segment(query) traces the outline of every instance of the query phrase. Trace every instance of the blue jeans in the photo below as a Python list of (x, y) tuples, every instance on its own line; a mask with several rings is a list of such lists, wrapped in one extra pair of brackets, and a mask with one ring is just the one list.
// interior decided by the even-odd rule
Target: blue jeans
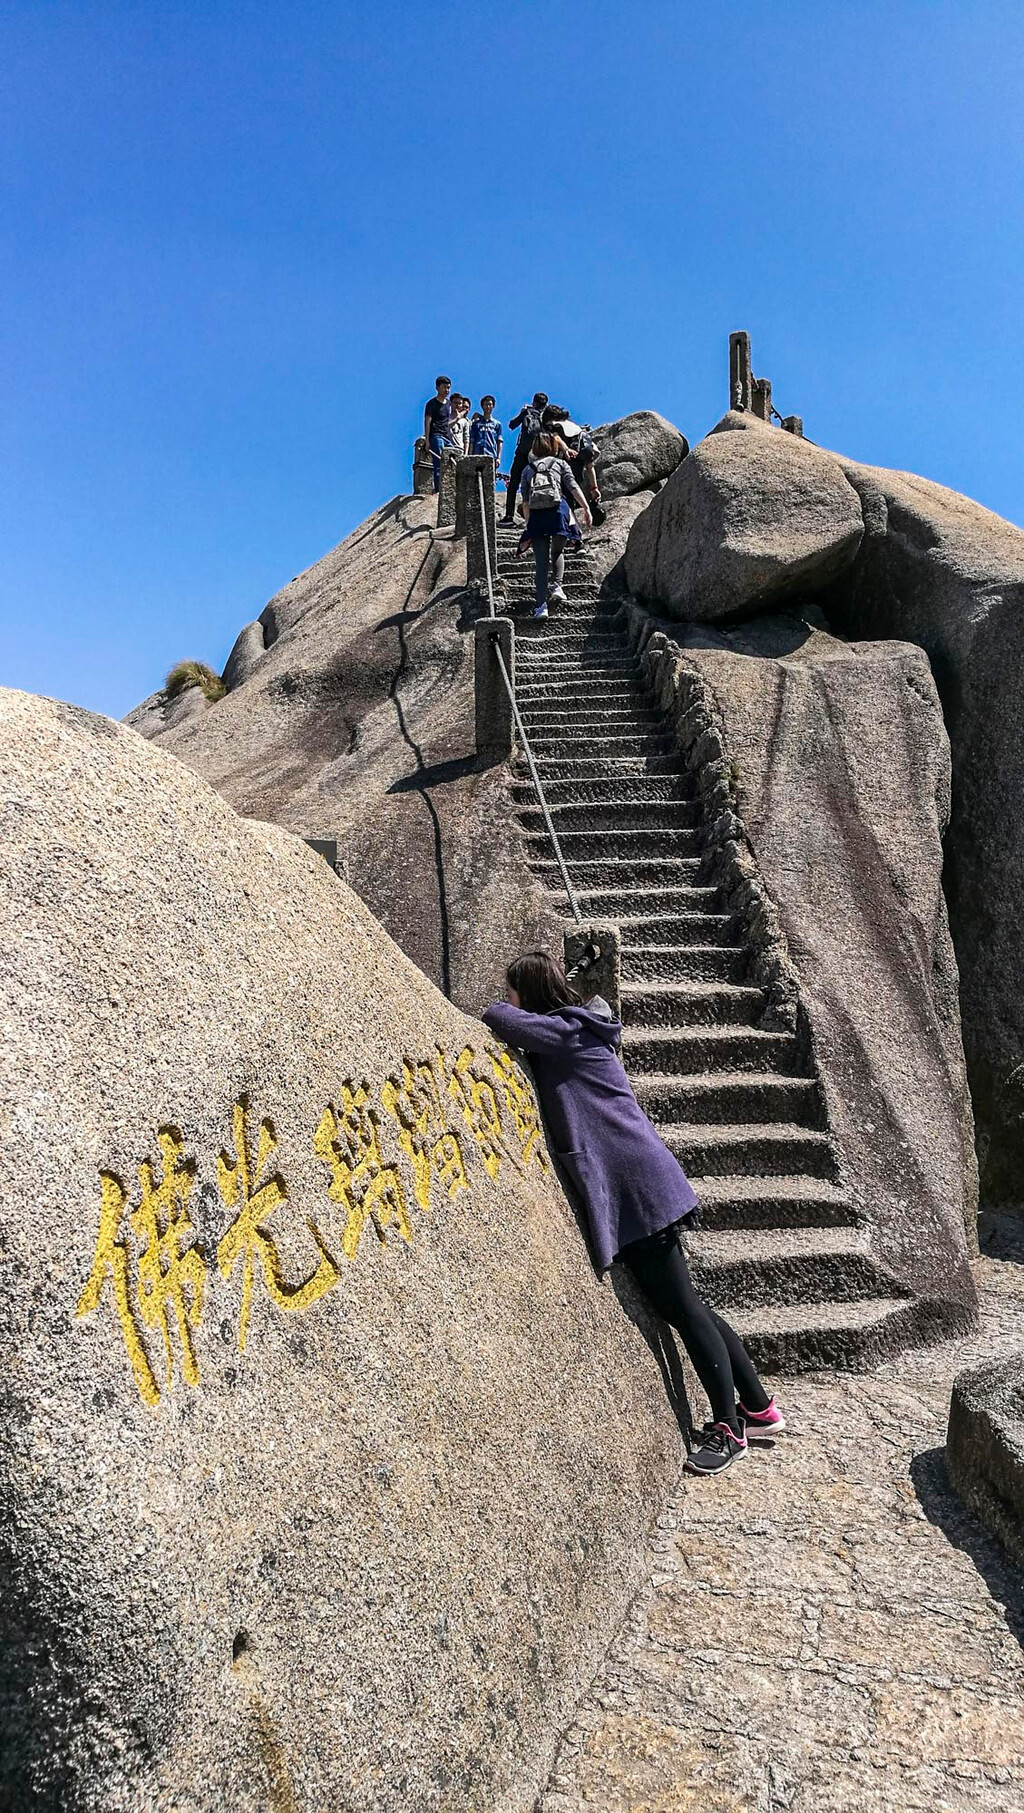
[(453, 444), (436, 432), (429, 436), (429, 449), (431, 454), (433, 470), (433, 485), (435, 493), (439, 491), (441, 466), (440, 455), (445, 448), (449, 448)]
[(554, 585), (561, 586), (564, 578), (564, 551), (569, 538), (561, 535), (538, 538), (533, 544), (535, 560), (536, 600), (538, 608), (546, 602), (548, 589), (549, 563), (552, 569), (551, 574)]

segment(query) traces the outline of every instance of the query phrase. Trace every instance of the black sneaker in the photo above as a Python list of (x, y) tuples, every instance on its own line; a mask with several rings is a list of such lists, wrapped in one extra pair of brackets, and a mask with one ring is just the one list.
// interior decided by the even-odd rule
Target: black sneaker
[(698, 1445), (690, 1452), (685, 1463), (686, 1468), (692, 1472), (704, 1475), (718, 1474), (725, 1470), (737, 1459), (745, 1457), (748, 1451), (745, 1436), (736, 1436), (726, 1423), (707, 1424), (702, 1432)]

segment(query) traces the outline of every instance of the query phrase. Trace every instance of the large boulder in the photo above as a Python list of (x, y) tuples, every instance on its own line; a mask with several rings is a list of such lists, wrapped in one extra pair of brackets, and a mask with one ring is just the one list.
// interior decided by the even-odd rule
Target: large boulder
[(446, 1002), (324, 863), (284, 830), (244, 819), (181, 763), (126, 728), (44, 699), (2, 692), (0, 1226), (3, 1377), (0, 1492), (0, 1803), (25, 1813), (187, 1808), (192, 1813), (527, 1809), (559, 1733), (601, 1658), (639, 1580), (646, 1529), (678, 1460), (678, 1436), (643, 1329), (592, 1276), (575, 1223), (548, 1170), (529, 1089), (483, 1028)]
[(850, 637), (901, 637), (919, 643), (929, 657), (947, 719), (953, 760), (953, 812), (946, 844), (945, 883), (960, 972), (964, 1039), (978, 1128), (983, 1190), (991, 1199), (1020, 1204), (1024, 1171), (1024, 948), (1019, 931), (1024, 893), (1024, 531), (956, 492), (916, 476), (843, 462), (843, 471), (860, 498), (867, 531), (856, 561), (827, 594), (831, 619)]
[(666, 418), (653, 411), (636, 411), (616, 421), (598, 426), (592, 431), (599, 448), (597, 470), (602, 496), (606, 499), (614, 499), (650, 489), (669, 477), (686, 457), (688, 444), (684, 436)]
[(946, 1447), (946, 1464), (952, 1484), (968, 1506), (1003, 1544), (1016, 1562), (1024, 1568), (1024, 1353), (961, 1372), (953, 1384)]
[(240, 634), (225, 672), (232, 690), (202, 715), (181, 723), (157, 696), (127, 720), (209, 780), (237, 810), (310, 837), (337, 840), (342, 872), (405, 951), (457, 1004), (474, 1010), (500, 988), (509, 952), (557, 943), (562, 935), (548, 897), (528, 868), (521, 835), (511, 816), (505, 766), (478, 762), (475, 753), (473, 628), (465, 594), (466, 543), (436, 525), (436, 497), (392, 499), (312, 567), (292, 580)]
[[(825, 583), (852, 560), (864, 532), (859, 499), (837, 460), (794, 435), (759, 424), (750, 434), (713, 432), (697, 446), (632, 526), (625, 550), (623, 576), (629, 591), (674, 617), (697, 622), (731, 621), (776, 604), (794, 591)], [(729, 417), (723, 427), (747, 428), (753, 418)]]
[(676, 667), (698, 676), (710, 695), (732, 778), (735, 804), (795, 967), (846, 1186), (873, 1232), (872, 1251), (914, 1293), (932, 1333), (967, 1325), (975, 1301), (968, 1260), (976, 1246), (977, 1175), (957, 997), (957, 973), (942, 890), (943, 840), (949, 813), (951, 760), (941, 710), (926, 658), (912, 643), (848, 644), (794, 615), (766, 616), (738, 629), (674, 626), (654, 634), (636, 605), (630, 611), (634, 636), (647, 639), (647, 666), (664, 699), (670, 697)]

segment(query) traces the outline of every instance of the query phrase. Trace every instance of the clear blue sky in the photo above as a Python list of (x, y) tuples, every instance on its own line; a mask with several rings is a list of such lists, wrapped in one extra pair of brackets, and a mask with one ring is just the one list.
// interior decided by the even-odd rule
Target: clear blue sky
[(802, 413), (811, 437), (869, 461), (914, 469), (965, 491), (1018, 522), (1024, 517), (1024, 420), (1018, 395), (1024, 238), (1024, 7), (1015, 0), (710, 0), (393, 4), (6, 0), (0, 10), (0, 314), (4, 381), (0, 415), (0, 680), (120, 715), (157, 686), (174, 659), (193, 655), (221, 665), (236, 634), (274, 592), (408, 481), (411, 445), (438, 369), (475, 397), (493, 389), (504, 418), (538, 385), (593, 422), (654, 406), (697, 439), (727, 406), (727, 333), (745, 326), (782, 410)]

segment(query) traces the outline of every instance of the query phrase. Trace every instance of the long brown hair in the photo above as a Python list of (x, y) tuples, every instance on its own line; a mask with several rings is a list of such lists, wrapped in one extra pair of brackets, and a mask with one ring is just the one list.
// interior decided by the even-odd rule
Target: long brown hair
[(569, 456), (569, 449), (560, 436), (555, 433), (542, 433), (535, 437), (530, 450), (530, 460), (534, 461), (546, 457), (556, 457), (568, 460)]
[(507, 971), (506, 980), (510, 988), (514, 989), (524, 1010), (535, 1013), (547, 1013), (565, 1006), (582, 1004), (582, 998), (567, 980), (563, 966), (546, 951), (534, 951), (521, 956), (511, 963)]

